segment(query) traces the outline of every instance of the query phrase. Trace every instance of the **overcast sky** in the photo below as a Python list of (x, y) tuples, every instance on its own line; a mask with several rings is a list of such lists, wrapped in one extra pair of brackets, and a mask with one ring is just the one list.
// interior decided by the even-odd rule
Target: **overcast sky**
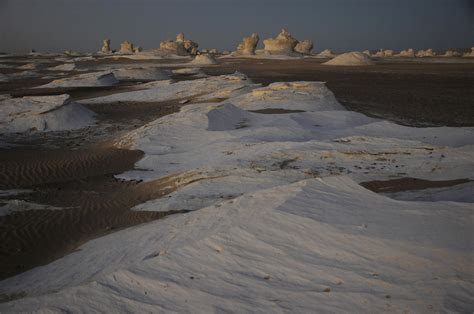
[(113, 48), (117, 48), (122, 40), (128, 40), (146, 49), (159, 47), (160, 41), (174, 38), (178, 32), (184, 32), (186, 37), (198, 42), (201, 48), (234, 49), (243, 36), (256, 32), (263, 38), (273, 37), (285, 26), (296, 39), (312, 39), (317, 51), (327, 48), (339, 51), (375, 49), (433, 48), (437, 49), (456, 48), (466, 48), (474, 46), (474, 0), (259, 0), (0, 0), (0, 52), (26, 52), (32, 49), (39, 51), (63, 51), (67, 49), (78, 51), (95, 51), (99, 49), (103, 38), (111, 38)]

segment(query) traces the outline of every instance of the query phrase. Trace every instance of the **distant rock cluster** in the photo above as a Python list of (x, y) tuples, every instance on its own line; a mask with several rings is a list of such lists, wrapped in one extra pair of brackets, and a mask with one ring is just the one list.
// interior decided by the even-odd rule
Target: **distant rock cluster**
[(174, 54), (183, 56), (184, 55), (194, 55), (198, 54), (198, 45), (196, 42), (186, 39), (185, 38), (184, 33), (179, 33), (177, 36), (175, 41), (171, 40), (162, 41), (160, 44), (160, 49)]
[[(257, 50), (257, 46), (260, 40), (259, 34), (254, 33), (247, 37), (244, 37), (232, 54), (236, 56), (250, 56), (258, 54), (291, 56), (296, 57), (303, 55), (311, 55), (314, 47), (313, 42), (309, 40), (304, 40), (300, 41), (294, 38), (286, 29), (282, 29), (280, 33), (274, 38), (263, 39), (264, 49)], [(463, 52), (453, 49), (448, 49), (444, 53), (440, 52), (437, 54), (432, 48), (416, 51), (411, 48), (402, 50), (398, 53), (390, 49), (381, 49), (373, 53), (367, 49), (361, 53), (368, 57), (383, 58), (398, 57), (413, 58), (436, 57), (474, 57), (474, 47), (472, 47), (470, 52)], [(160, 43), (160, 48), (153, 51), (152, 53), (160, 55), (172, 54), (180, 56), (194, 56), (202, 54), (208, 54), (215, 55), (219, 53), (217, 49), (208, 49), (198, 50), (199, 44), (193, 41), (185, 38), (184, 33), (179, 33), (174, 40), (165, 40)], [(125, 41), (121, 43), (118, 53), (123, 54), (132, 54), (142, 52), (142, 47), (134, 47), (133, 42)], [(111, 39), (104, 39), (102, 43), (102, 47), (99, 53), (110, 54), (116, 52), (110, 47)], [(314, 56), (321, 58), (333, 58), (338, 55), (327, 49)], [(224, 50), (223, 55), (231, 54)], [(65, 54), (73, 55), (72, 51)]]

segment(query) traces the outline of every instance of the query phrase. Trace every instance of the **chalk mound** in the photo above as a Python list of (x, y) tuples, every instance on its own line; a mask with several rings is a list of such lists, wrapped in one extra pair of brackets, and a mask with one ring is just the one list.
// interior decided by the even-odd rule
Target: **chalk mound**
[(345, 53), (338, 56), (331, 60), (324, 63), (323, 62), (324, 65), (343, 66), (357, 66), (374, 65), (375, 63), (366, 55), (360, 52), (348, 52), (350, 53)]
[(112, 86), (119, 83), (112, 72), (96, 72), (94, 73), (90, 73), (82, 74), (71, 77), (55, 80), (45, 85), (40, 86), (36, 88), (57, 88), (80, 87), (97, 87)]
[(217, 64), (217, 61), (211, 55), (207, 54), (202, 54), (200, 55), (196, 55), (196, 56), (190, 63), (190, 64), (203, 65), (212, 65)]
[(149, 81), (166, 80), (170, 78), (167, 73), (160, 69), (156, 68), (127, 68), (123, 69), (120, 69), (113, 71), (113, 74), (117, 80), (122, 81)]
[(38, 132), (67, 130), (83, 128), (93, 124), (95, 121), (93, 112), (79, 104), (71, 101), (69, 95), (64, 94), (56, 96), (42, 96), (15, 98), (11, 98), (0, 101), (0, 133), (33, 132)]

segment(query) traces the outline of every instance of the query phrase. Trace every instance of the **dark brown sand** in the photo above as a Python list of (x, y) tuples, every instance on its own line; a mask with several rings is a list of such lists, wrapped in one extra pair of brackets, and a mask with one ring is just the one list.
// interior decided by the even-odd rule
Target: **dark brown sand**
[(0, 216), (0, 278), (4, 278), (36, 266), (47, 263), (72, 251), (84, 242), (112, 231), (161, 218), (180, 211), (163, 213), (153, 212), (132, 212), (130, 208), (146, 201), (158, 198), (174, 190), (169, 187), (174, 185), (173, 178), (144, 183), (136, 182), (127, 182), (116, 179), (112, 176), (134, 168), (134, 164), (144, 155), (139, 151), (118, 149), (106, 143), (77, 149), (66, 149), (45, 150), (38, 148), (3, 150), (0, 155), (0, 189), (24, 188), (33, 190), (20, 198), (30, 202), (64, 208), (60, 210), (36, 210), (16, 212), (7, 216)]
[[(6, 140), (24, 145), (17, 148), (0, 151), (0, 189), (27, 188), (33, 192), (21, 196), (25, 201), (65, 208), (61, 210), (41, 210), (17, 212), (0, 218), (0, 279), (52, 261), (75, 250), (80, 245), (91, 239), (119, 229), (161, 218), (170, 213), (145, 212), (131, 212), (131, 207), (171, 192), (164, 186), (173, 182), (173, 177), (157, 183), (125, 182), (115, 179), (113, 175), (133, 169), (135, 162), (141, 158), (142, 152), (113, 148), (110, 143), (125, 132), (139, 127), (159, 117), (178, 111), (181, 105), (176, 101), (162, 103), (149, 103), (127, 102), (88, 106), (98, 114), (99, 125), (85, 130), (30, 136), (9, 136)], [(433, 125), (474, 126), (474, 89), (474, 64), (380, 64), (374, 67), (329, 67), (321, 65), (321, 60), (307, 59), (290, 61), (244, 60), (220, 61), (220, 65), (202, 69), (211, 75), (232, 73), (237, 70), (250, 76), (255, 82), (266, 84), (278, 81), (293, 81), (298, 80), (325, 81), (336, 96), (349, 109), (411, 125)], [(0, 83), (0, 92), (9, 92), (15, 96), (68, 93), (76, 100), (122, 92), (133, 88), (134, 83), (123, 83), (113, 87), (95, 88), (58, 89), (43, 91), (32, 90), (31, 87), (47, 83), (51, 80), (23, 79), (8, 83)], [(376, 192), (387, 192), (447, 186), (466, 182), (465, 179), (433, 182), (408, 178), (384, 182), (365, 182), (364, 186)], [(98, 61), (76, 62), (77, 67), (86, 67), (109, 63), (149, 63), (149, 60), (103, 59)], [(253, 111), (264, 114), (283, 114), (297, 111), (269, 109)], [(184, 60), (156, 60), (151, 63), (179, 63)], [(185, 76), (176, 76), (178, 80), (191, 78)]]
[(366, 188), (374, 192), (379, 193), (387, 193), (400, 192), (414, 190), (420, 190), (433, 188), (437, 188), (448, 187), (470, 182), (470, 179), (443, 180), (439, 181), (432, 181), (414, 178), (406, 177), (404, 178), (395, 179), (384, 181), (374, 181), (362, 182), (361, 185)]

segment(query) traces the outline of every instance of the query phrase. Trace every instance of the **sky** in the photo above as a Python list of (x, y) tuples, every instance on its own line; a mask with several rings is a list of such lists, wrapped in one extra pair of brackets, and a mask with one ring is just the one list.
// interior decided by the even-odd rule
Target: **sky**
[(104, 38), (110, 38), (112, 48), (117, 49), (122, 41), (128, 40), (145, 49), (158, 48), (161, 40), (174, 39), (177, 33), (184, 32), (186, 37), (199, 43), (200, 48), (216, 48), (220, 50), (234, 50), (243, 37), (255, 32), (259, 34), (261, 39), (275, 37), (284, 26), (298, 40), (312, 39), (316, 52), (327, 48), (337, 51), (347, 51), (384, 48), (399, 50), (409, 48), (420, 49), (433, 48), (439, 50), (451, 48), (468, 48), (474, 45), (474, 0), (0, 0), (0, 51), (16, 53), (28, 52), (32, 49), (44, 52), (60, 52), (66, 50), (93, 52), (99, 50)]

